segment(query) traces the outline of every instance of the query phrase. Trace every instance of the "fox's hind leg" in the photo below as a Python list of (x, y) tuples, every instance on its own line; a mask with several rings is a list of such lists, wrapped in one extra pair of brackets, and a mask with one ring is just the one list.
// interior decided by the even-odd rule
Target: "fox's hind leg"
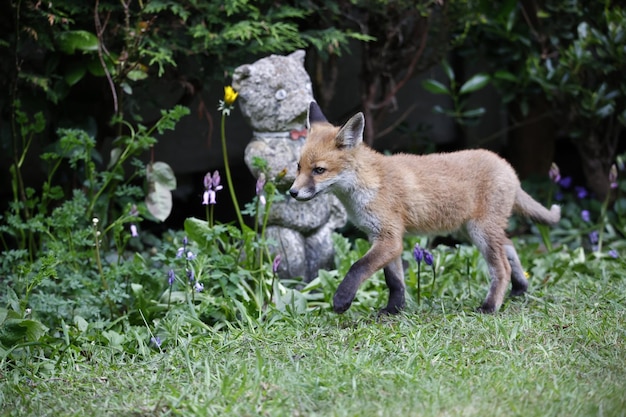
[(384, 269), (385, 280), (389, 290), (389, 298), (387, 306), (379, 312), (382, 314), (397, 314), (405, 307), (405, 291), (404, 274), (401, 257), (398, 257), (389, 263)]
[(491, 284), (486, 298), (478, 311), (484, 313), (492, 313), (498, 310), (502, 304), (509, 283), (511, 279), (511, 266), (507, 257), (507, 252), (504, 244), (507, 240), (503, 229), (499, 229), (488, 223), (484, 224), (476, 221), (472, 221), (467, 224), (467, 231), (472, 241), (476, 245), (486, 261), (491, 279)]
[(506, 255), (511, 268), (511, 279), (512, 283), (511, 296), (519, 296), (524, 294), (527, 290), (528, 286), (528, 282), (516, 251), (511, 241), (507, 240), (505, 246)]

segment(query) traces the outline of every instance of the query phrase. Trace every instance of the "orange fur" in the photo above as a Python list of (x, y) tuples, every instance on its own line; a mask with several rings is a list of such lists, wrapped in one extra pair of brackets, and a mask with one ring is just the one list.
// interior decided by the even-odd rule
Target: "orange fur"
[(366, 146), (362, 141), (364, 119), (361, 113), (354, 116), (341, 128), (327, 123), (316, 104), (312, 102), (309, 114), (309, 134), (301, 152), (297, 176), (290, 191), (291, 195), (298, 200), (308, 200), (323, 192), (333, 192), (344, 205), (352, 222), (367, 234), (373, 246), (365, 256), (354, 264), (340, 285), (334, 298), (334, 311), (342, 312), (348, 309), (360, 284), (380, 268), (384, 268), (385, 278), (390, 290), (389, 302), (384, 312), (397, 313), (404, 306), (404, 279), (400, 260), (403, 235), (407, 232), (434, 234), (463, 230), (480, 250), (487, 262), (492, 281), (489, 293), (480, 310), (484, 312), (494, 312), (501, 306), (508, 283), (513, 278), (513, 295), (523, 294), (528, 285), (515, 250), (504, 232), (513, 211), (542, 223), (555, 224), (560, 220), (560, 208), (555, 205), (549, 211), (523, 191), (514, 170), (505, 160), (488, 150), (467, 150), (448, 154), (416, 155), (400, 154), (385, 156)]

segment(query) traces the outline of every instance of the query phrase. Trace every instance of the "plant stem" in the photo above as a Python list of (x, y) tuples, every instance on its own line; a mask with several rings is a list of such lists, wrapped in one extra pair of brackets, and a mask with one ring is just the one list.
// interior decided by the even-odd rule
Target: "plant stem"
[(228, 158), (226, 143), (225, 126), (225, 120), (226, 116), (223, 111), (221, 121), (221, 136), (223, 156), (225, 170), (228, 187), (238, 220), (241, 230), (244, 230), (245, 224), (242, 217), (241, 213), (235, 193), (232, 180)]
[(417, 276), (417, 302), (419, 306), (421, 302), (421, 266), (419, 262), (418, 261)]

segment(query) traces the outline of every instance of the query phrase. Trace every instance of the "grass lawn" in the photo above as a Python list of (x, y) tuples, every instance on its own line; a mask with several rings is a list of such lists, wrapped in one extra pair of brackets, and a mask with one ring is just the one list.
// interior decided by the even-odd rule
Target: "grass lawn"
[(308, 416), (626, 416), (626, 290), (623, 261), (598, 262), (599, 270), (578, 267), (564, 273), (558, 281), (545, 283), (533, 278), (529, 295), (522, 299), (507, 301), (498, 315), (474, 314), (485, 289), (479, 282), (457, 295), (423, 300), (419, 306), (412, 302), (400, 316), (377, 318), (374, 310), (357, 305), (340, 317), (325, 308), (250, 326), (214, 330), (205, 326), (203, 332), (185, 333), (183, 317), (174, 342), (132, 355), (112, 347), (89, 343), (53, 358), (34, 357), (28, 369), (5, 361), (0, 368), (2, 416), (83, 416), (87, 415), (136, 416), (167, 415)]

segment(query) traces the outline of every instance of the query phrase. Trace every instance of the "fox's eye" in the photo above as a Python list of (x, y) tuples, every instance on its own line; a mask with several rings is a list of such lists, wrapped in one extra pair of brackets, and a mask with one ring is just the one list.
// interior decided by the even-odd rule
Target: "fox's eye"
[(318, 175), (323, 174), (326, 170), (326, 168), (321, 167), (317, 167), (313, 169), (314, 174)]

